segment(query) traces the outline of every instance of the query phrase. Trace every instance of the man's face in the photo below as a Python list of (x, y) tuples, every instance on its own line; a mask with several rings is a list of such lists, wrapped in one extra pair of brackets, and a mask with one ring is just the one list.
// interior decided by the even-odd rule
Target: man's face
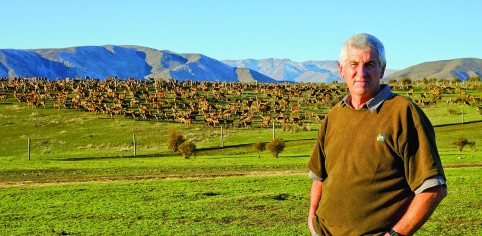
[(352, 97), (361, 97), (365, 102), (376, 95), (380, 86), (380, 80), (383, 76), (385, 68), (381, 67), (378, 57), (379, 55), (375, 49), (362, 49), (353, 47), (349, 47), (347, 51), (347, 59), (343, 65), (338, 64), (340, 74), (344, 79)]

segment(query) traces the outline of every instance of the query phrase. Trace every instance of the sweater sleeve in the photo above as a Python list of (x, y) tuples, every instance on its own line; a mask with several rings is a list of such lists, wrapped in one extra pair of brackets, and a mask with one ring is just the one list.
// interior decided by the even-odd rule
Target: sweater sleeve
[(418, 188), (428, 179), (435, 176), (441, 176), (444, 180), (445, 177), (437, 147), (435, 137), (435, 132), (431, 123), (422, 110), (414, 104), (411, 104), (407, 110), (408, 110), (404, 129), (406, 130), (404, 139), (404, 161), (405, 175), (410, 188), (414, 191)]
[(308, 167), (311, 172), (320, 178), (319, 180), (323, 181), (328, 177), (326, 172), (325, 165), (324, 143), (326, 131), (326, 129), (328, 121), (328, 117), (326, 117), (323, 121), (320, 128), (318, 133), (318, 137), (315, 145), (312, 151), (310, 158), (308, 162)]

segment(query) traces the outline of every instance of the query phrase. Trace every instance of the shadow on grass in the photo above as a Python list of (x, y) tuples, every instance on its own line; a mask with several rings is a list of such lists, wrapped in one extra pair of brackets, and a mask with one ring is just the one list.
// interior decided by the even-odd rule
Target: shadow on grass
[[(108, 156), (86, 157), (71, 158), (59, 159), (54, 159), (60, 161), (75, 161), (96, 160), (118, 159), (129, 158), (138, 159), (142, 158), (163, 157), (176, 157), (181, 154), (175, 153), (156, 153), (158, 154), (135, 155), (130, 155)], [(252, 142), (247, 144), (237, 144), (228, 146), (220, 147), (212, 147), (202, 148), (196, 149), (196, 156), (208, 154), (211, 151), (216, 151), (233, 149), (242, 148), (251, 148)], [(307, 138), (303, 139), (291, 140), (286, 140), (285, 143), (297, 142), (304, 141), (315, 140), (315, 138)], [(292, 157), (306, 157), (300, 155), (296, 156), (289, 156)], [(227, 157), (222, 157), (225, 158)]]
[(468, 121), (470, 122), (458, 123), (442, 124), (438, 125), (434, 125), (434, 127), (440, 127), (455, 126), (470, 124), (478, 123), (482, 122), (482, 121)]
[(160, 154), (156, 154), (136, 155), (129, 155), (115, 156), (87, 157), (72, 158), (58, 159), (54, 159), (57, 161), (77, 161), (94, 160), (98, 160), (103, 159), (101, 160), (114, 159), (124, 159), (129, 158), (138, 159), (143, 158), (162, 157), (170, 157), (179, 156), (179, 154), (175, 153), (158, 153)]

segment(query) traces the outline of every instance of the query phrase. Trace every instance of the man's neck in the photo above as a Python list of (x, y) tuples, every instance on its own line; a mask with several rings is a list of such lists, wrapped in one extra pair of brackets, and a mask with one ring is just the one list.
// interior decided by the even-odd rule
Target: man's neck
[(365, 103), (371, 99), (372, 98), (368, 98), (368, 99), (361, 96), (355, 96), (352, 94), (350, 94), (351, 99), (350, 100), (350, 104), (352, 107), (353, 108), (357, 110), (361, 109)]
[(367, 102), (374, 97), (380, 92), (381, 88), (381, 86), (380, 85), (378, 89), (374, 94), (364, 95), (366, 96), (362, 95), (350, 94), (351, 99), (350, 103), (353, 108), (357, 110), (361, 109), (366, 102)]

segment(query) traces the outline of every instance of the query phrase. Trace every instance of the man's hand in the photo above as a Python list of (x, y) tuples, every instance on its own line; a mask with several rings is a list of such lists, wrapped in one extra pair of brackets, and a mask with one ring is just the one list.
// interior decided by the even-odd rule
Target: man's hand
[(393, 228), (393, 230), (403, 235), (411, 235), (415, 233), (429, 218), (439, 204), (442, 200), (447, 194), (447, 189), (445, 185), (440, 185), (428, 189), (416, 195), (410, 204), (406, 212)]
[(316, 216), (316, 212), (317, 208), (318, 208), (322, 193), (322, 182), (315, 180), (314, 180), (312, 184), (310, 198), (310, 206), (308, 220), (308, 227), (312, 235), (316, 235), (313, 224), (313, 220)]

